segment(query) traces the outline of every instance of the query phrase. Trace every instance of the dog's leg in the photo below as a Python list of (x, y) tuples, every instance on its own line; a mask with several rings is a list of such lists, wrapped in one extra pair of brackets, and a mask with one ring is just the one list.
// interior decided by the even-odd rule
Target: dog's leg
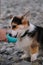
[(38, 53), (34, 53), (36, 54), (32, 54), (31, 57), (31, 61), (33, 61), (37, 60)]
[(21, 59), (24, 59), (28, 57), (28, 55), (29, 54), (25, 53), (21, 56)]
[(30, 58), (30, 56), (29, 47), (25, 47), (24, 49), (23, 47), (24, 53), (21, 57), (23, 59)]
[(30, 49), (31, 61), (33, 61), (37, 60), (37, 57), (39, 53), (39, 47), (38, 43), (35, 42), (34, 44), (34, 41), (30, 47)]

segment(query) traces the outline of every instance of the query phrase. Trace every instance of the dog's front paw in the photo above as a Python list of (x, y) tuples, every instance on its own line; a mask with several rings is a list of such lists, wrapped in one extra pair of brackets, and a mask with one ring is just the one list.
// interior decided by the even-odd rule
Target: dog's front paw
[(36, 54), (31, 55), (31, 61), (33, 61), (37, 60), (38, 53), (34, 53)]
[(28, 55), (27, 54), (23, 54), (21, 57), (21, 59), (24, 59), (28, 57)]

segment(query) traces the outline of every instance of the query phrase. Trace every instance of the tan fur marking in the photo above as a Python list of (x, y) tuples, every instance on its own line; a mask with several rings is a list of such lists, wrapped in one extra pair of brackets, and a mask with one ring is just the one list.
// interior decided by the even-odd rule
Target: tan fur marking
[(24, 17), (22, 21), (23, 26), (24, 25), (28, 25), (28, 22), (27, 17)]
[(39, 46), (37, 41), (33, 41), (33, 42), (30, 47), (30, 53), (33, 54), (39, 52)]

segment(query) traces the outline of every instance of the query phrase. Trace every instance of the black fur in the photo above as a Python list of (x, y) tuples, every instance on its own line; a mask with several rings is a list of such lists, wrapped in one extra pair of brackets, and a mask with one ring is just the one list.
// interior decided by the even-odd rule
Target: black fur
[(22, 24), (22, 19), (15, 16), (12, 21), (12, 23), (15, 23), (19, 25)]
[(28, 34), (28, 30), (24, 31), (26, 32), (20, 37), (22, 38), (26, 36)]
[(36, 27), (32, 32), (29, 32), (29, 30), (24, 31), (26, 32), (20, 37), (25, 37), (27, 35), (30, 37), (34, 37), (36, 33), (37, 29)]
[(43, 28), (42, 27), (38, 27), (37, 25), (37, 33), (38, 31), (37, 36), (37, 40), (40, 44), (43, 49)]
[(30, 30), (26, 30), (24, 34), (21, 36), (22, 38), (26, 36), (27, 34), (28, 36), (33, 38), (35, 35), (36, 34), (37, 34), (36, 38), (37, 42), (39, 42), (41, 47), (43, 48), (43, 28), (38, 26), (36, 26), (36, 28), (31, 32), (28, 31)]

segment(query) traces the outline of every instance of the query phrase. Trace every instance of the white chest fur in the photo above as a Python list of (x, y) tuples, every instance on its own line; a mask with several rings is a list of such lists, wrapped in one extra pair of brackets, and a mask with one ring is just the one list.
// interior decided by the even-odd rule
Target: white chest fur
[(27, 36), (20, 41), (18, 39), (18, 42), (16, 44), (16, 48), (21, 49), (23, 49), (29, 47), (32, 43), (33, 39)]

